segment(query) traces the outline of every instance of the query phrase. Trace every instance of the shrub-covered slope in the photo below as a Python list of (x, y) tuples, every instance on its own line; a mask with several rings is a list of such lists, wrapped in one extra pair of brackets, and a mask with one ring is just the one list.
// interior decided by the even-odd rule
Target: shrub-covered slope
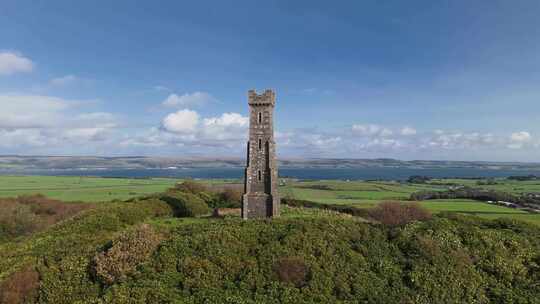
[[(0, 243), (0, 303), (34, 302), (43, 303), (448, 303), (540, 303), (540, 227), (508, 220), (489, 221), (473, 217), (444, 214), (408, 223), (392, 221), (392, 226), (364, 222), (353, 216), (341, 216), (326, 210), (283, 207), (283, 215), (280, 219), (244, 221), (236, 217), (214, 218), (174, 218), (176, 202), (162, 200), (168, 193), (139, 200), (102, 204), (23, 239)], [(203, 192), (189, 191), (205, 201)]]
[(508, 222), (488, 222), (464, 218), (440, 217), (427, 222), (416, 222), (401, 228), (387, 229), (383, 227), (345, 219), (287, 219), (245, 222), (238, 220), (213, 221), (180, 226), (171, 230), (170, 238), (162, 243), (151, 258), (139, 268), (139, 272), (128, 280), (104, 289), (104, 298), (108, 301), (120, 303), (129, 299), (144, 302), (217, 303), (534, 303), (540, 301), (540, 255), (537, 228)]

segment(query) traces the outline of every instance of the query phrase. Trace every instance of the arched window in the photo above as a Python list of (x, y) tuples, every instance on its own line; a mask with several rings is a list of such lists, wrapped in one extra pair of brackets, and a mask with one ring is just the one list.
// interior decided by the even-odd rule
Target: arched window
[(262, 179), (261, 170), (258, 170), (258, 181), (261, 181)]
[(260, 111), (258, 114), (258, 123), (261, 124), (262, 122), (262, 114)]
[(258, 147), (260, 151), (262, 148), (262, 139), (259, 138), (258, 143)]

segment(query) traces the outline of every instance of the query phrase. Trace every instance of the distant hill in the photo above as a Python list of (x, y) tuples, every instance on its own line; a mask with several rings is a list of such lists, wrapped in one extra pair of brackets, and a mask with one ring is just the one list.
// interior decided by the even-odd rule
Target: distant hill
[[(0, 157), (0, 170), (44, 170), (55, 169), (59, 170), (66, 169), (155, 169), (178, 168), (206, 168), (243, 167), (246, 160), (239, 158), (215, 158), (193, 157), (146, 157), (140, 156), (118, 157), (72, 156), (28, 156), (8, 155)], [(441, 161), (419, 160), (405, 161), (385, 158), (377, 159), (324, 159), (312, 158), (310, 159), (282, 159), (278, 160), (280, 167), (297, 168), (371, 168), (375, 167), (386, 168), (413, 168), (417, 169), (436, 168), (461, 168), (523, 170), (540, 170), (540, 163), (498, 162), (454, 161)]]

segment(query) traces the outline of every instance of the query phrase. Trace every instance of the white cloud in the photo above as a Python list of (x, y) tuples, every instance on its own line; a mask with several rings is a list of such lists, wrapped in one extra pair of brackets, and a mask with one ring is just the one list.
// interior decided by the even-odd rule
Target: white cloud
[(199, 116), (197, 112), (188, 109), (184, 109), (168, 115), (163, 119), (162, 124), (163, 128), (168, 131), (176, 133), (187, 133), (194, 132), (199, 122)]
[(352, 130), (354, 134), (364, 136), (381, 136), (385, 137), (393, 135), (393, 131), (388, 128), (383, 127), (375, 124), (355, 124), (352, 126)]
[(520, 149), (532, 141), (532, 137), (530, 133), (526, 131), (519, 131), (521, 132), (516, 132), (511, 134), (510, 137), (510, 141), (508, 145), (508, 148), (515, 149)]
[(102, 112), (82, 112), (80, 107), (84, 105), (84, 101), (68, 100), (52, 96), (34, 95), (0, 95), (0, 143), (0, 147), (6, 151), (13, 151), (13, 153), (36, 153), (36, 151), (59, 151), (63, 154), (86, 148), (91, 143), (101, 144), (104, 149), (114, 142), (113, 130), (119, 125), (116, 117), (110, 113)]
[(49, 81), (49, 85), (54, 86), (66, 86), (72, 84), (80, 79), (77, 76), (73, 75), (66, 75), (66, 76), (55, 78), (54, 78)]
[(406, 136), (416, 135), (417, 134), (417, 130), (411, 127), (407, 126), (406, 126), (401, 129), (400, 134)]
[(213, 96), (208, 93), (204, 92), (195, 92), (193, 93), (187, 93), (183, 95), (179, 96), (176, 94), (170, 94), (162, 103), (163, 106), (170, 107), (186, 107), (199, 106), (217, 100)]
[(33, 62), (29, 59), (20, 54), (14, 52), (4, 51), (0, 53), (0, 75), (9, 75), (21, 72), (31, 72), (34, 66)]
[(39, 147), (46, 146), (48, 141), (46, 137), (42, 133), (39, 129), (0, 129), (0, 146), (4, 149), (17, 148), (15, 149), (26, 148)]
[(249, 122), (249, 118), (237, 113), (224, 113), (220, 117), (208, 118), (204, 119), (204, 125), (208, 127), (216, 126), (225, 127), (247, 127)]
[(532, 137), (529, 132), (523, 131), (519, 132), (516, 132), (511, 134), (511, 141), (514, 142), (527, 142), (531, 140), (532, 138)]
[(62, 119), (62, 112), (69, 108), (70, 102), (60, 98), (48, 96), (34, 95), (0, 95), (0, 128), (27, 128), (52, 126)]

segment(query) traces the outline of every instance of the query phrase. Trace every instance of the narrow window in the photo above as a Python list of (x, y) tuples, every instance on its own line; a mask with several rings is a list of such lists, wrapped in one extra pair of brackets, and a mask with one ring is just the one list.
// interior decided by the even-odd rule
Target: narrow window
[(259, 139), (258, 142), (258, 147), (260, 151), (262, 148), (262, 139)]
[(261, 175), (261, 171), (259, 169), (258, 172), (258, 181), (261, 181), (262, 177)]
[(258, 123), (261, 124), (262, 122), (262, 114), (260, 111), (258, 114)]

